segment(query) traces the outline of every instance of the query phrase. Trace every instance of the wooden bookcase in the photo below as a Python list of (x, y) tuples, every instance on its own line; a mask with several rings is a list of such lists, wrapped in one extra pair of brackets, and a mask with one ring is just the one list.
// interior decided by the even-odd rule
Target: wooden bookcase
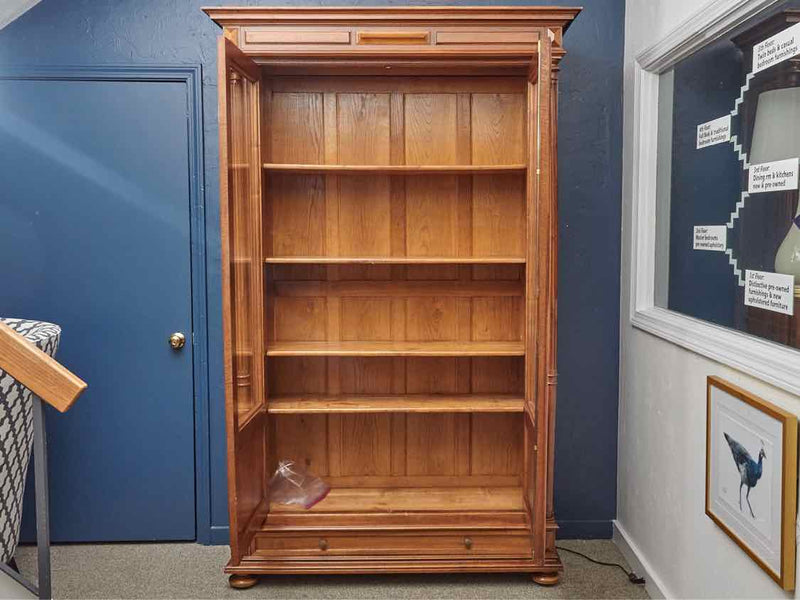
[[(234, 587), (249, 587), (263, 574), (523, 571), (544, 585), (557, 583), (562, 566), (556, 551), (552, 500), (557, 276), (556, 91), (562, 34), (579, 9), (547, 7), (395, 7), (391, 8), (205, 8), (225, 32), (219, 43), (221, 217), (231, 560), (226, 569)], [(295, 459), (333, 486), (329, 496), (309, 511), (270, 503), (268, 483), (279, 459)]]

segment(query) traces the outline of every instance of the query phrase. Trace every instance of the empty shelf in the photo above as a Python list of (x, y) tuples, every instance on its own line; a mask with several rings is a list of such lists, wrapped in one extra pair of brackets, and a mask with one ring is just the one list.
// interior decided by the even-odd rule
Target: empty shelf
[(441, 487), (437, 488), (333, 488), (326, 498), (307, 511), (302, 506), (271, 504), (270, 513), (291, 512), (381, 512), (404, 511), (519, 511), (524, 510), (522, 487)]
[(421, 264), (525, 264), (525, 258), (521, 257), (328, 257), (296, 256), (294, 257), (269, 257), (264, 260), (269, 264), (404, 264), (408, 265)]
[(426, 413), (497, 413), (524, 412), (524, 397), (509, 395), (479, 395), (465, 394), (452, 396), (436, 395), (355, 396), (337, 396), (313, 395), (271, 398), (268, 402), (268, 412), (276, 414), (343, 413), (380, 413), (403, 412)]
[(284, 533), (329, 532), (334, 529), (356, 530), (373, 532), (380, 531), (389, 532), (443, 530), (451, 530), (462, 531), (467, 528), (471, 530), (512, 530), (526, 532), (530, 530), (527, 517), (524, 510), (507, 511), (411, 512), (406, 511), (398, 513), (337, 513), (295, 512), (269, 512), (259, 530), (265, 532)]
[(523, 356), (525, 351), (523, 342), (339, 342), (323, 341), (321, 342), (271, 342), (266, 352), (267, 356), (432, 356)]
[(343, 165), (321, 164), (285, 164), (267, 163), (262, 166), (266, 170), (274, 172), (305, 174), (318, 174), (322, 173), (337, 174), (358, 174), (362, 173), (389, 174), (492, 174), (525, 172), (527, 167), (523, 164), (497, 165)]

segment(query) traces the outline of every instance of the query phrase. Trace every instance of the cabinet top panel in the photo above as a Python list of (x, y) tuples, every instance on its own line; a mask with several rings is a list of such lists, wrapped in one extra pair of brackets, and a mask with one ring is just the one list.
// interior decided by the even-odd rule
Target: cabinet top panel
[(511, 23), (566, 29), (580, 11), (581, 7), (539, 6), (414, 6), (398, 7), (394, 6), (380, 7), (257, 7), (208, 7), (202, 8), (214, 21), (223, 26), (259, 23), (263, 24), (274, 23), (318, 24), (329, 23), (388, 23), (440, 22), (494, 25)]
[(424, 66), (407, 62), (412, 59), (422, 59), (429, 67), (436, 60), (444, 74), (453, 74), (448, 69), (484, 67), (491, 69), (520, 68), (524, 70), (538, 51), (538, 43), (542, 35), (548, 35), (556, 47), (560, 47), (563, 32), (580, 12), (581, 8), (513, 6), (447, 7), (418, 6), (414, 7), (211, 7), (202, 9), (225, 30), (225, 35), (258, 63), (291, 69), (310, 64), (326, 67), (319, 59), (347, 59), (363, 61), (350, 65), (359, 69), (374, 67), (389, 70), (406, 65), (415, 69)]

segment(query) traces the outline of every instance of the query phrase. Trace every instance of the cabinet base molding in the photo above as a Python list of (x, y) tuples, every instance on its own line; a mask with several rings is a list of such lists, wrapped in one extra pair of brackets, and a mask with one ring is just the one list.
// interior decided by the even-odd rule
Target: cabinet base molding
[[(231, 577), (241, 577), (247, 580), (254, 579), (259, 575), (312, 574), (335, 574), (416, 573), (478, 573), (511, 572), (533, 573), (533, 580), (541, 585), (555, 585), (559, 580), (563, 567), (561, 563), (548, 560), (547, 564), (541, 565), (529, 559), (449, 559), (421, 560), (415, 556), (400, 557), (396, 556), (384, 557), (375, 556), (356, 560), (340, 559), (322, 559), (252, 560), (245, 559), (237, 566), (228, 565), (224, 572), (235, 574)], [(231, 581), (232, 587), (236, 587)]]

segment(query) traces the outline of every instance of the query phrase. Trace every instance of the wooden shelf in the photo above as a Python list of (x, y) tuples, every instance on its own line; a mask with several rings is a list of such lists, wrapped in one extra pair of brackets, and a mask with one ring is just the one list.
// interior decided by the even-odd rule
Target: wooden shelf
[(482, 356), (524, 356), (525, 348), (523, 342), (338, 342), (324, 341), (322, 342), (273, 342), (269, 344), (266, 354), (273, 357), (286, 356)]
[(329, 532), (333, 530), (380, 532), (406, 532), (425, 531), (430, 529), (463, 531), (464, 529), (489, 531), (496, 530), (530, 532), (530, 527), (524, 509), (510, 511), (495, 511), (421, 512), (417, 511), (389, 512), (382, 513), (376, 512), (361, 514), (353, 513), (279, 512), (270, 511), (258, 529), (262, 532), (279, 533), (304, 533)]
[(407, 174), (411, 175), (418, 174), (489, 174), (524, 173), (528, 167), (524, 164), (492, 165), (344, 165), (322, 164), (287, 164), (265, 163), (263, 169), (274, 172), (305, 174), (364, 174), (391, 174), (400, 175)]
[(264, 259), (267, 264), (376, 264), (380, 265), (387, 264), (409, 265), (422, 264), (521, 264), (526, 262), (524, 257), (401, 257), (351, 257), (294, 256), (290, 257), (268, 257)]
[(522, 487), (449, 487), (425, 488), (335, 488), (330, 491), (327, 497), (307, 511), (303, 506), (271, 504), (270, 513), (297, 512), (328, 512), (332, 513), (351, 512), (436, 511), (519, 511), (524, 510)]
[(524, 412), (524, 397), (509, 395), (477, 395), (465, 394), (451, 396), (437, 395), (354, 396), (335, 396), (315, 395), (270, 398), (268, 402), (268, 412), (275, 414), (354, 413), (391, 413), (402, 412), (425, 413), (503, 413)]

